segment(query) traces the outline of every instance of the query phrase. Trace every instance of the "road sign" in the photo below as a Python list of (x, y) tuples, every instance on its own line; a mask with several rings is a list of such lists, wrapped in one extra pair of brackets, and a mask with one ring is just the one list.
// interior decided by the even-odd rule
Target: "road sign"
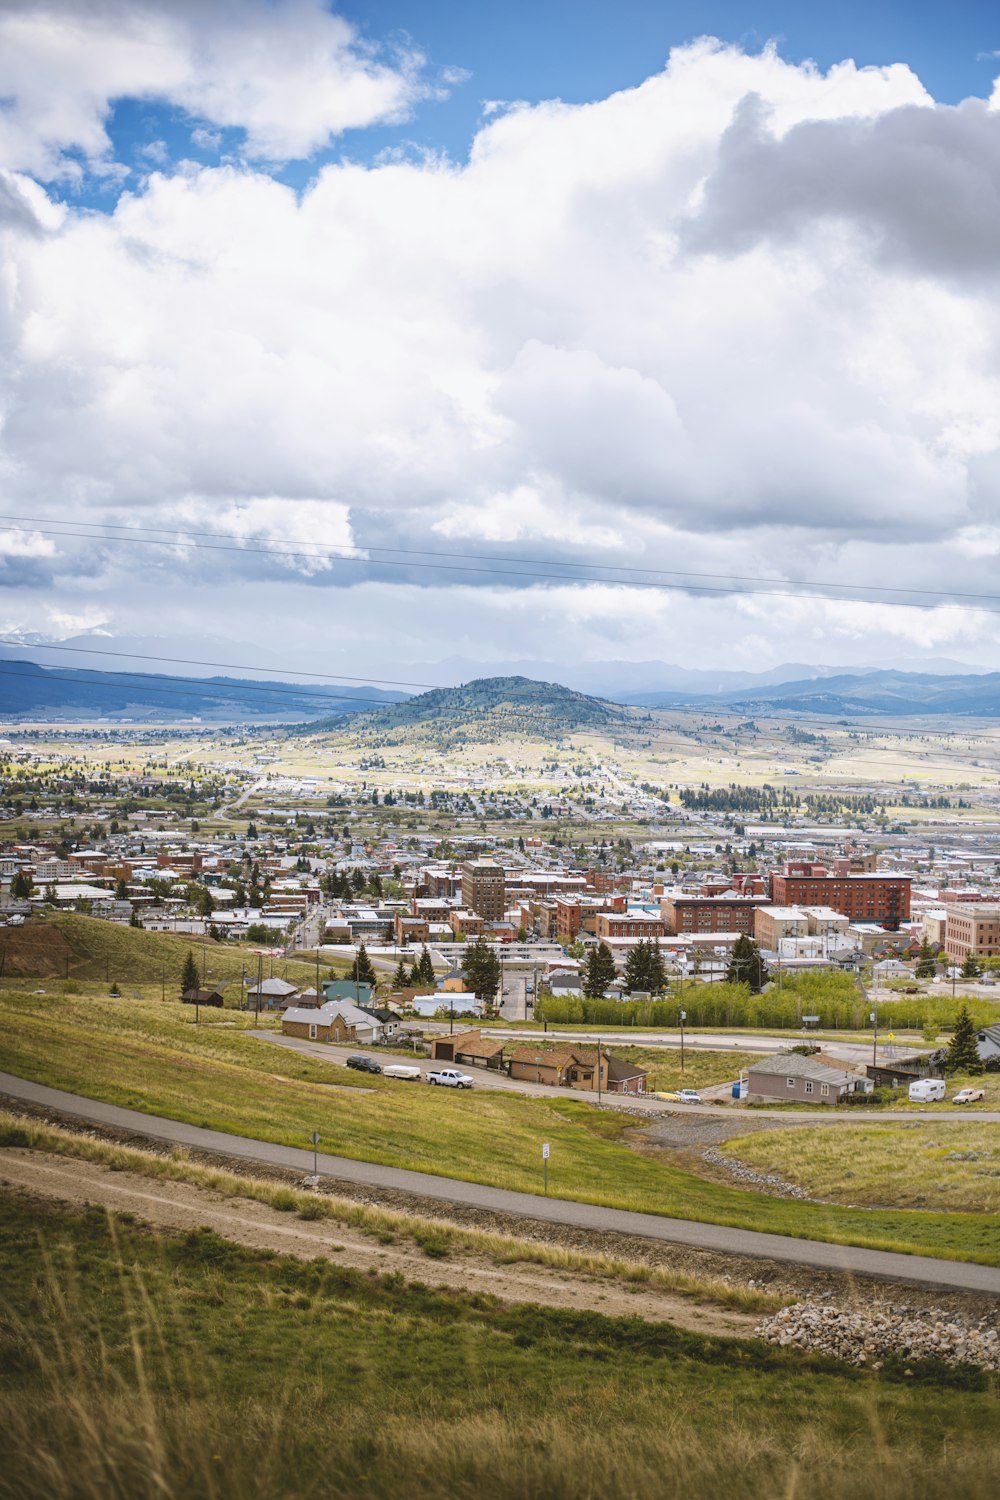
[(317, 1131), (313, 1131), (310, 1136), (311, 1143), (314, 1147), (318, 1145), (320, 1139), (320, 1135)]
[(542, 1154), (543, 1160), (548, 1160), (550, 1156), (550, 1144), (546, 1142), (542, 1146)]

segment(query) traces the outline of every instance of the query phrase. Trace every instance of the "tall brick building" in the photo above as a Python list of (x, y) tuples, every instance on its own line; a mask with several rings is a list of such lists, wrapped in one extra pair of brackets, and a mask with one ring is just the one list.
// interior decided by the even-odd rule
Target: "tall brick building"
[(666, 932), (673, 935), (708, 933), (741, 933), (753, 936), (754, 931), (754, 916), (758, 907), (768, 904), (766, 897), (722, 896), (673, 896), (663, 898), (660, 904)]
[(771, 878), (772, 904), (779, 906), (828, 906), (845, 915), (853, 922), (875, 922), (890, 930), (897, 930), (901, 922), (910, 919), (911, 879), (907, 877), (870, 873), (860, 874), (830, 873), (821, 867), (789, 865), (784, 873), (775, 873)]
[(499, 922), (504, 919), (506, 906), (505, 878), (503, 866), (485, 857), (463, 863), (461, 871), (461, 888), (462, 906), (473, 910), (487, 922)]

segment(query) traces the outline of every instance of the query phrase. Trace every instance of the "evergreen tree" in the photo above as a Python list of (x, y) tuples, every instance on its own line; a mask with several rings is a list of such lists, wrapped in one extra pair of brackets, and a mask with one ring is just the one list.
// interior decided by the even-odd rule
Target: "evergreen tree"
[(186, 957), (183, 969), (180, 986), (182, 997), (187, 991), (197, 990), (200, 986), (200, 981), (197, 963), (190, 949)]
[(467, 946), (463, 965), (467, 983), (477, 997), (492, 1005), (500, 988), (501, 974), (500, 961), (495, 950), (482, 935)]
[(933, 978), (936, 971), (935, 959), (928, 939), (925, 934), (921, 945), (915, 970), (916, 978)]
[(435, 973), (432, 959), (426, 946), (424, 944), (417, 966), (421, 984), (425, 986), (433, 986), (435, 982)]
[(410, 980), (409, 972), (404, 961), (401, 956), (399, 960), (392, 982), (393, 989), (397, 991), (409, 986)]
[(139, 912), (137, 907), (133, 907), (130, 914), (129, 927), (142, 930), (143, 924), (139, 916)]
[(11, 882), (10, 891), (11, 897), (15, 899), (28, 899), (32, 891), (32, 880), (29, 874), (19, 870), (14, 875)]
[(115, 893), (116, 899), (120, 901), (129, 899), (128, 884), (123, 878), (119, 878), (116, 883)]
[(734, 945), (726, 976), (727, 982), (748, 984), (752, 993), (760, 993), (769, 976), (767, 968), (756, 942), (742, 933)]
[(973, 978), (977, 977), (980, 971), (975, 956), (971, 950), (966, 955), (961, 968), (961, 974), (963, 978)]
[(643, 939), (629, 951), (625, 962), (624, 977), (626, 988), (631, 992), (646, 990), (646, 980), (648, 969), (647, 955), (648, 943)]
[(616, 967), (614, 958), (608, 945), (603, 941), (589, 951), (584, 978), (584, 993), (587, 998), (599, 999), (604, 997), (607, 987), (616, 977)]
[(412, 967), (409, 978), (409, 985), (413, 988), (423, 988), (423, 983), (420, 968), (419, 961), (415, 961)]
[(377, 981), (377, 974), (367, 954), (363, 941), (358, 950), (351, 972), (351, 978), (358, 982), (370, 985), (375, 988)]
[(967, 1005), (962, 1005), (956, 1021), (955, 1028), (945, 1059), (945, 1070), (949, 1073), (979, 1074), (983, 1072), (985, 1066), (978, 1053), (976, 1029), (969, 1014)]

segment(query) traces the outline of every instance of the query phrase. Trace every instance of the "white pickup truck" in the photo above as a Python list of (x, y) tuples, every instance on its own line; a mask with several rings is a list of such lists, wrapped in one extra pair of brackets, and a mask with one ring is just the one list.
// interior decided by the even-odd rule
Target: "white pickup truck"
[(382, 1072), (382, 1077), (414, 1081), (419, 1081), (422, 1075), (419, 1066), (402, 1064), (390, 1064), (383, 1067)]
[(470, 1076), (452, 1068), (444, 1068), (430, 1071), (426, 1074), (427, 1083), (434, 1085), (461, 1088), (472, 1088), (475, 1080)]

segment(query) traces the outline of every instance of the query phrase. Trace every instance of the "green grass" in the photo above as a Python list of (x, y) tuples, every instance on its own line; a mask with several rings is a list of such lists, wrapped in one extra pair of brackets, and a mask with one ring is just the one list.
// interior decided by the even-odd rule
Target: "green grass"
[(153, 1500), (154, 1496), (196, 1496), (211, 1500), (352, 1500), (355, 1496), (519, 1500), (543, 1495), (558, 1500), (723, 1493), (736, 1499), (860, 1492), (871, 1500), (991, 1498), (1000, 1457), (1000, 1417), (995, 1381), (978, 1371), (916, 1365), (864, 1372), (757, 1343), (714, 1339), (629, 1319), (515, 1306), (334, 1266), (245, 1251), (204, 1230), (176, 1236), (154, 1234), (94, 1211), (75, 1216), (0, 1193), (0, 1229), (5, 1249), (4, 1308), (0, 1325), (1, 1500)]
[(702, 1302), (745, 1312), (774, 1311), (788, 1299), (737, 1283), (707, 1280), (638, 1261), (597, 1253), (579, 1252), (540, 1240), (526, 1240), (502, 1233), (464, 1227), (446, 1221), (380, 1208), (350, 1198), (274, 1185), (275, 1181), (209, 1167), (190, 1161), (184, 1148), (176, 1148), (166, 1156), (121, 1145), (0, 1111), (0, 1146), (28, 1148), (101, 1164), (113, 1171), (127, 1171), (156, 1180), (187, 1182), (225, 1197), (250, 1199), (313, 1220), (325, 1219), (357, 1229), (382, 1243), (404, 1238), (415, 1242), (426, 1251), (431, 1242), (443, 1254), (480, 1255), (498, 1265), (530, 1263), (577, 1275), (667, 1291)]
[[(203, 960), (208, 983), (228, 982), (227, 1001), (234, 1003), (239, 995), (242, 970), (255, 980), (258, 958), (252, 948), (206, 941), (191, 935), (148, 931), (75, 913), (55, 913), (26, 922), (22, 928), (5, 928), (0, 935), (4, 980), (36, 980), (41, 983), (64, 979), (107, 985), (114, 981), (126, 992), (137, 986), (145, 987), (147, 997), (159, 997), (162, 979), (169, 998), (176, 998), (186, 955), (193, 952), (201, 972)], [(315, 964), (275, 959), (275, 974), (309, 986), (315, 983)], [(264, 973), (267, 978), (272, 960), (264, 958)]]
[(45, 1084), (222, 1131), (304, 1148), (312, 1129), (320, 1131), (323, 1151), (533, 1193), (541, 1193), (541, 1143), (551, 1143), (549, 1193), (565, 1198), (792, 1235), (1000, 1264), (998, 1216), (865, 1210), (781, 1200), (706, 1181), (629, 1148), (624, 1138), (636, 1117), (597, 1109), (564, 1093), (550, 1099), (496, 1090), (453, 1092), (397, 1084), (285, 1050), (281, 1052), (217, 1020), (195, 1027), (189, 1006), (13, 995), (0, 993), (0, 1053), (10, 1071)]
[(759, 1170), (773, 1171), (816, 1196), (840, 1203), (903, 1207), (924, 1207), (996, 1214), (1000, 1211), (1000, 1125), (976, 1123), (974, 1117), (964, 1122), (898, 1124), (862, 1123), (847, 1129), (820, 1127), (760, 1132), (725, 1143), (725, 1153)]

